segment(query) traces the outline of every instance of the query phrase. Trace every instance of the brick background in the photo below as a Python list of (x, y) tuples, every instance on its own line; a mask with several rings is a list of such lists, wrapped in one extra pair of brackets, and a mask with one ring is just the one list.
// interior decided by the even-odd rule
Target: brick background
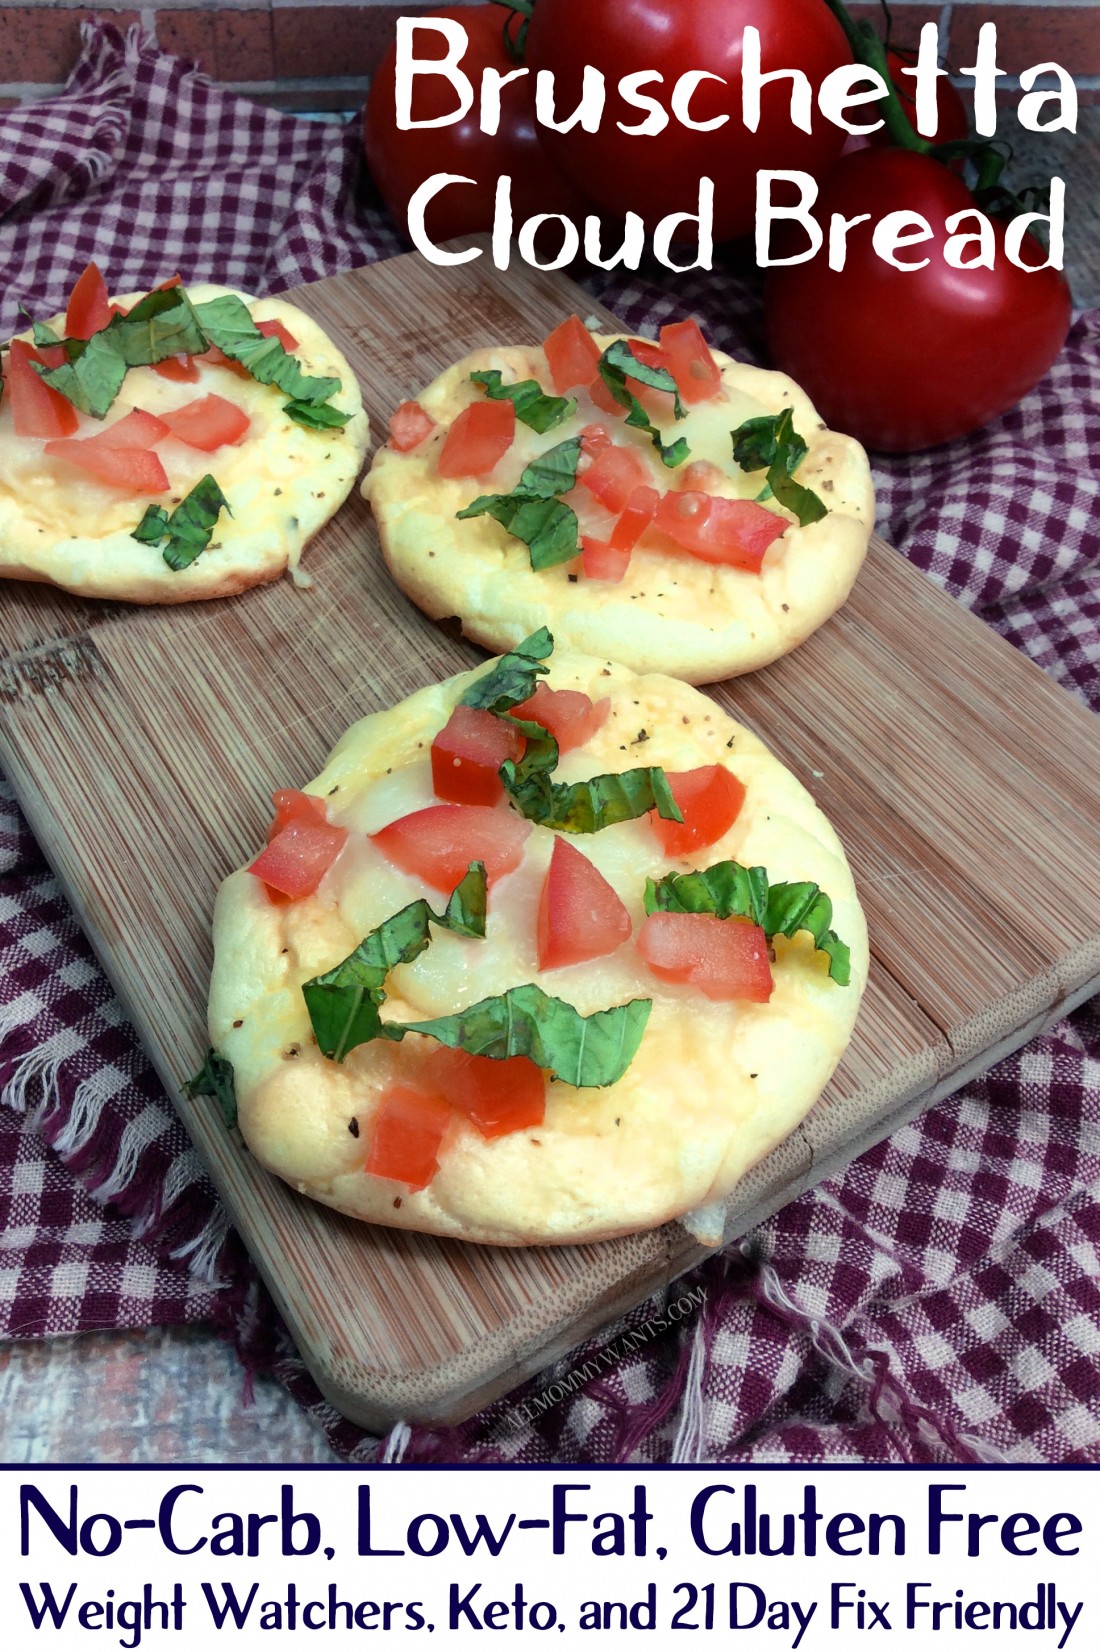
[[(41, 96), (64, 81), (76, 56), (79, 20), (98, 10), (127, 23), (141, 19), (167, 49), (197, 60), (210, 75), (264, 101), (297, 109), (354, 109), (362, 103), (372, 71), (392, 39), (396, 17), (432, 10), (431, 0), (395, 4), (390, 0), (213, 0), (184, 6), (177, 0), (154, 0), (138, 8), (111, 0), (93, 8), (55, 0), (12, 0), (0, 6), (0, 105)], [(901, 0), (892, 7), (895, 39), (915, 45), (922, 23), (934, 20), (940, 27), (941, 47), (953, 71), (972, 61), (979, 27), (988, 20), (998, 23), (999, 63), (1011, 76), (1034, 63), (1057, 60), (1076, 78), (1084, 103), (1100, 100), (1100, 5), (1091, 0), (1013, 0), (991, 5), (982, 0), (953, 0), (952, 4), (924, 4)], [(854, 15), (881, 18), (879, 5), (858, 2), (851, 5)]]

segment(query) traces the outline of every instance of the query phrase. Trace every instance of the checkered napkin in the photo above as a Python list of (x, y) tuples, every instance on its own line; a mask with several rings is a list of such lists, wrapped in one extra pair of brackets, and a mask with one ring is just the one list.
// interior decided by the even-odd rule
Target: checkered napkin
[[(1100, 1014), (1088, 1006), (863, 1157), (535, 1381), (455, 1431), (396, 1428), (382, 1447), (322, 1403), (235, 1237), (227, 1232), (210, 1186), (8, 792), (0, 791), (0, 1333), (13, 1337), (208, 1319), (232, 1336), (250, 1370), (276, 1373), (346, 1455), (424, 1461), (1095, 1461), (1100, 1455)], [(72, 280), (94, 255), (117, 290), (144, 288), (175, 271), (268, 292), (398, 251), (394, 229), (357, 183), (357, 130), (286, 117), (231, 97), (142, 37), (94, 22), (73, 78), (58, 99), (0, 114), (0, 335), (21, 325), (20, 302), (38, 315), (61, 307)], [(1079, 319), (1059, 365), (1022, 406), (981, 433), (935, 454), (876, 463), (881, 529), (907, 556), (1090, 704), (1100, 710), (1100, 312)], [(605, 279), (591, 288), (636, 329), (691, 311), (721, 347), (754, 356), (759, 301), (752, 276), (729, 269), (680, 277)]]

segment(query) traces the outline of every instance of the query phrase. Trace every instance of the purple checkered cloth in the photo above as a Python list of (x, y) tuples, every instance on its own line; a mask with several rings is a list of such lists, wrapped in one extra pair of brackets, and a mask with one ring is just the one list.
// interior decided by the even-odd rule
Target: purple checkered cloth
[[(520, 1391), (454, 1431), (396, 1428), (383, 1449), (408, 1461), (1097, 1461), (1100, 1451), (1100, 1017), (1088, 1006), (772, 1218), (763, 1227)], [(382, 1448), (322, 1403), (237, 1240), (227, 1231), (209, 1183), (11, 797), (0, 790), (0, 1331), (8, 1338), (208, 1320), (233, 1338), (248, 1369), (274, 1373), (316, 1417), (337, 1450), (364, 1461)], [(359, 174), (357, 127), (303, 122), (231, 97), (141, 35), (91, 23), (74, 77), (57, 99), (0, 114), (0, 336), (21, 325), (20, 303), (37, 314), (61, 308), (73, 279), (94, 255), (115, 290), (143, 289), (175, 271), (267, 293), (394, 253), (400, 242)], [(977, 435), (929, 455), (875, 463), (881, 530), (903, 553), (1093, 707), (1100, 710), (1100, 312), (1079, 318), (1058, 365), (1021, 406)], [(686, 277), (605, 278), (591, 289), (636, 329), (693, 311), (720, 347), (757, 355), (758, 297), (752, 278), (729, 269)]]

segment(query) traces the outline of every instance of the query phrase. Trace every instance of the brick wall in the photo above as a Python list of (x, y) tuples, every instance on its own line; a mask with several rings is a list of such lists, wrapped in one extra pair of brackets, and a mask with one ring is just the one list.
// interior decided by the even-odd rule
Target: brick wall
[[(0, 0), (0, 106), (41, 96), (62, 84), (77, 54), (79, 21), (99, 11), (124, 24), (141, 20), (165, 48), (198, 60), (212, 76), (247, 94), (282, 107), (298, 109), (353, 109), (362, 103), (372, 69), (392, 39), (395, 17), (432, 10), (431, 3), (392, 4), (389, 0), (209, 0), (187, 5), (178, 0), (156, 0), (139, 7), (112, 0), (90, 7), (53, 0)], [(892, 7), (896, 39), (916, 42), (921, 24), (932, 19), (940, 25), (942, 48), (953, 69), (971, 61), (979, 24), (994, 19), (998, 25), (1000, 66), (1013, 74), (1039, 61), (1059, 61), (1076, 79), (1086, 102), (1100, 97), (1100, 6), (1093, 0), (1010, 0), (992, 5), (980, 0), (955, 0), (943, 5), (900, 3)], [(856, 15), (881, 16), (878, 5), (852, 5)]]

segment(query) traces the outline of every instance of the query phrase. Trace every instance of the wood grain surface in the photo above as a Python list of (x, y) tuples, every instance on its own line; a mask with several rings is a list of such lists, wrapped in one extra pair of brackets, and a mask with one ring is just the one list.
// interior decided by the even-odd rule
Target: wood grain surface
[[(210, 915), (217, 883), (261, 844), (274, 787), (307, 783), (349, 722), (477, 659), (453, 627), (426, 622), (385, 576), (369, 512), (356, 494), (307, 552), (312, 592), (282, 582), (229, 601), (156, 611), (84, 602), (44, 587), (10, 584), (0, 592), (0, 751), (29, 819), (325, 1395), (353, 1420), (380, 1430), (397, 1418), (459, 1421), (536, 1372), (708, 1254), (679, 1224), (602, 1245), (501, 1251), (359, 1224), (301, 1198), (259, 1169), (206, 1103), (190, 1104), (179, 1091), (204, 1051)], [(827, 1091), (796, 1133), (745, 1179), (725, 1209), (728, 1242), (1100, 987), (1100, 749), (1095, 718), (877, 539), (847, 608), (795, 654), (758, 674), (715, 687), (713, 696), (760, 735), (816, 796), (845, 841), (872, 932), (872, 972), (854, 1042)], [(331, 332), (358, 372), (376, 435), (394, 407), (466, 351), (495, 342), (536, 342), (573, 308), (588, 316), (593, 302), (561, 277), (493, 269), (487, 257), (443, 272), (410, 254), (291, 294)]]

